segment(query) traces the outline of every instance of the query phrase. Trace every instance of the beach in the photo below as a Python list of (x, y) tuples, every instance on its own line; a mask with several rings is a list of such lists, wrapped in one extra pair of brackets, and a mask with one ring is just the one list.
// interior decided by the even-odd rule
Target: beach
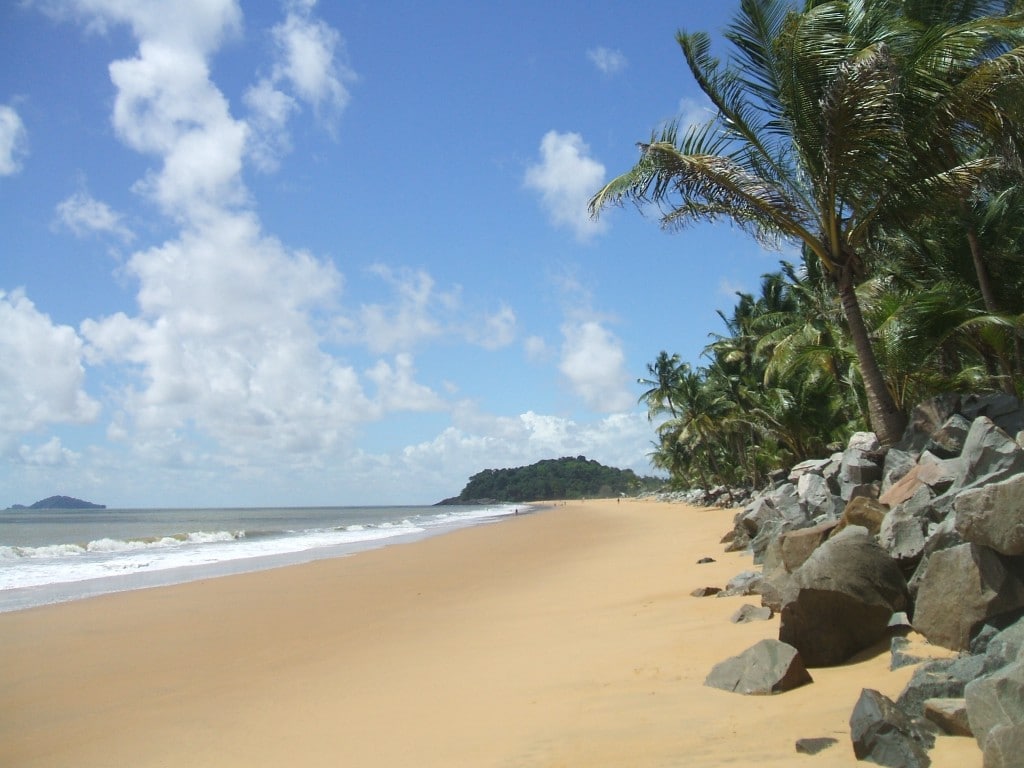
[[(778, 696), (749, 698), (702, 686), (710, 667), (764, 638), (777, 636), (778, 621), (730, 624), (735, 609), (758, 598), (694, 598), (694, 588), (719, 585), (751, 566), (749, 553), (724, 553), (719, 539), (730, 528), (734, 511), (698, 509), (649, 500), (568, 502), (509, 519), (336, 559), (116, 594), (0, 614), (0, 766), (342, 766), (511, 768), (515, 766), (858, 766), (850, 745), (848, 719), (862, 687), (896, 697), (914, 669), (891, 671), (886, 647), (839, 668), (810, 670), (815, 683)], [(931, 756), (935, 767), (981, 768), (981, 755), (972, 739), (941, 737)], [(839, 743), (814, 757), (795, 753), (796, 739), (834, 737)]]

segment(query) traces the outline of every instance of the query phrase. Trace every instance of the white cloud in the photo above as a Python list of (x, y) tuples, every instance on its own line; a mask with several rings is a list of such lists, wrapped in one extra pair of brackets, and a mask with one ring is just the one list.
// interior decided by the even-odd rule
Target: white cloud
[(51, 425), (64, 423), (79, 424), (91, 422), (99, 416), (100, 406), (84, 389), (83, 344), (75, 330), (68, 326), (55, 324), (20, 291), (9, 293), (0, 290), (0, 451), (9, 452), (17, 437)]
[(382, 360), (367, 372), (367, 378), (377, 386), (376, 406), (383, 412), (410, 411), (433, 411), (442, 410), (445, 406), (445, 401), (429, 388), (416, 382), (412, 355), (402, 353), (395, 356), (393, 366)]
[(487, 350), (496, 350), (511, 344), (516, 335), (517, 318), (511, 307), (503, 304), (497, 311), (485, 315), (479, 325), (471, 325), (467, 332), (467, 338)]
[(606, 413), (628, 410), (634, 404), (627, 385), (631, 380), (625, 369), (625, 357), (620, 340), (595, 320), (565, 322), (562, 329), (564, 340), (559, 368), (570, 384), (574, 392), (593, 410)]
[(707, 123), (715, 117), (715, 113), (710, 103), (706, 100), (700, 101), (692, 99), (688, 97), (684, 97), (679, 102), (677, 119), (680, 125), (683, 130), (691, 126), (701, 126)]
[(79, 456), (63, 446), (60, 439), (53, 437), (45, 443), (35, 448), (25, 445), (19, 446), (18, 457), (21, 463), (27, 466), (48, 467), (66, 467), (74, 464)]
[(532, 362), (539, 363), (544, 361), (548, 358), (550, 351), (545, 340), (538, 336), (531, 336), (524, 340), (523, 348), (528, 360)]
[(628, 62), (625, 56), (621, 51), (601, 47), (587, 50), (587, 56), (590, 60), (599, 70), (605, 74), (615, 74), (627, 68)]
[(553, 224), (570, 228), (579, 240), (584, 241), (603, 231), (607, 224), (602, 220), (594, 220), (588, 214), (588, 204), (590, 199), (603, 183), (605, 175), (604, 165), (589, 157), (589, 148), (579, 134), (550, 131), (543, 137), (540, 146), (541, 157), (540, 162), (528, 168), (525, 175), (525, 186), (538, 192)]
[(14, 175), (21, 170), (23, 160), (27, 153), (27, 131), (19, 114), (11, 107), (7, 105), (0, 105), (0, 176)]
[(94, 198), (86, 192), (77, 192), (57, 205), (56, 210), (58, 222), (80, 237), (93, 233), (110, 234), (127, 243), (134, 240), (134, 233), (123, 223), (121, 215), (114, 211), (105, 203)]
[(299, 107), (292, 97), (275, 87), (271, 80), (263, 79), (246, 91), (243, 98), (252, 113), (251, 124), (254, 129), (250, 136), (249, 153), (259, 170), (268, 172), (276, 170), (279, 164), (279, 159), (291, 150), (291, 139), (286, 127), (291, 114)]
[(286, 79), (298, 96), (317, 109), (342, 110), (350, 99), (345, 83), (354, 80), (354, 74), (336, 58), (342, 41), (338, 32), (322, 21), (311, 17), (315, 2), (292, 2), (285, 20), (272, 30), (279, 57), (275, 70), (275, 80)]

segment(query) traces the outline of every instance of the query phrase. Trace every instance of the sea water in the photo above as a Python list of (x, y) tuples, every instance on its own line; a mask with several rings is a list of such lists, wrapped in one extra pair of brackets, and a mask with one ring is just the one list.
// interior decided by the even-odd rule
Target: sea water
[(280, 508), (250, 509), (168, 509), (0, 510), (0, 612), (132, 589), (176, 583), (346, 555), (366, 549), (400, 543), (470, 525), (491, 522), (528, 509), (520, 504), (483, 506)]

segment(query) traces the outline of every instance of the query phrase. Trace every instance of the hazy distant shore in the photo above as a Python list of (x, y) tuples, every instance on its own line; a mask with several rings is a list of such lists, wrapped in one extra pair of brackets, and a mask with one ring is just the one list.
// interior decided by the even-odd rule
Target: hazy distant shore
[[(812, 670), (815, 683), (777, 697), (742, 697), (702, 686), (712, 665), (777, 632), (777, 621), (735, 625), (728, 618), (747, 598), (693, 598), (693, 588), (724, 582), (749, 566), (749, 555), (723, 553), (719, 541), (734, 513), (648, 501), (570, 502), (547, 511), (338, 559), (0, 614), (0, 764), (15, 766), (325, 766), (424, 767), (740, 765), (789, 766), (800, 760), (819, 768), (857, 765), (848, 741), (848, 715), (862, 687), (874, 687), (893, 697), (909, 678), (912, 668), (889, 672), (887, 652), (836, 669)], [(932, 757), (935, 768), (981, 766), (974, 740), (942, 738)], [(839, 744), (812, 758), (795, 754), (794, 742), (803, 737), (835, 737)], [(717, 562), (696, 565), (706, 555)]]

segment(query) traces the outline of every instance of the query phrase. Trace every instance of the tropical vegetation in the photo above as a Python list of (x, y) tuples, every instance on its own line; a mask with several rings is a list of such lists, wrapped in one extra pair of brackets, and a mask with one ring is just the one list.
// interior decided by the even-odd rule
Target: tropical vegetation
[(700, 222), (730, 221), (766, 244), (792, 243), (800, 256), (764, 277), (757, 295), (740, 294), (732, 313), (722, 315), (726, 331), (713, 337), (698, 368), (664, 351), (649, 366), (642, 400), (658, 430), (653, 462), (681, 485), (762, 481), (771, 470), (816, 454), (858, 429), (871, 428), (887, 446), (900, 439), (912, 404), (939, 392), (999, 390), (1020, 396), (1024, 387), (1024, 170), (1024, 0), (806, 0), (743, 0), (724, 36), (730, 55), (724, 63), (712, 55), (712, 40), (706, 33), (681, 31), (676, 36), (689, 70), (714, 110), (706, 125), (668, 124), (641, 143), (638, 163), (594, 194), (591, 215), (628, 202), (656, 212), (664, 229), (679, 230)]
[(652, 490), (661, 486), (663, 481), (656, 478), (641, 478), (632, 471), (607, 466), (582, 456), (545, 460), (521, 467), (483, 470), (471, 477), (459, 496), (444, 500), (441, 504), (472, 503), (483, 499), (514, 502), (542, 500), (616, 497), (625, 494), (634, 495), (643, 490)]

